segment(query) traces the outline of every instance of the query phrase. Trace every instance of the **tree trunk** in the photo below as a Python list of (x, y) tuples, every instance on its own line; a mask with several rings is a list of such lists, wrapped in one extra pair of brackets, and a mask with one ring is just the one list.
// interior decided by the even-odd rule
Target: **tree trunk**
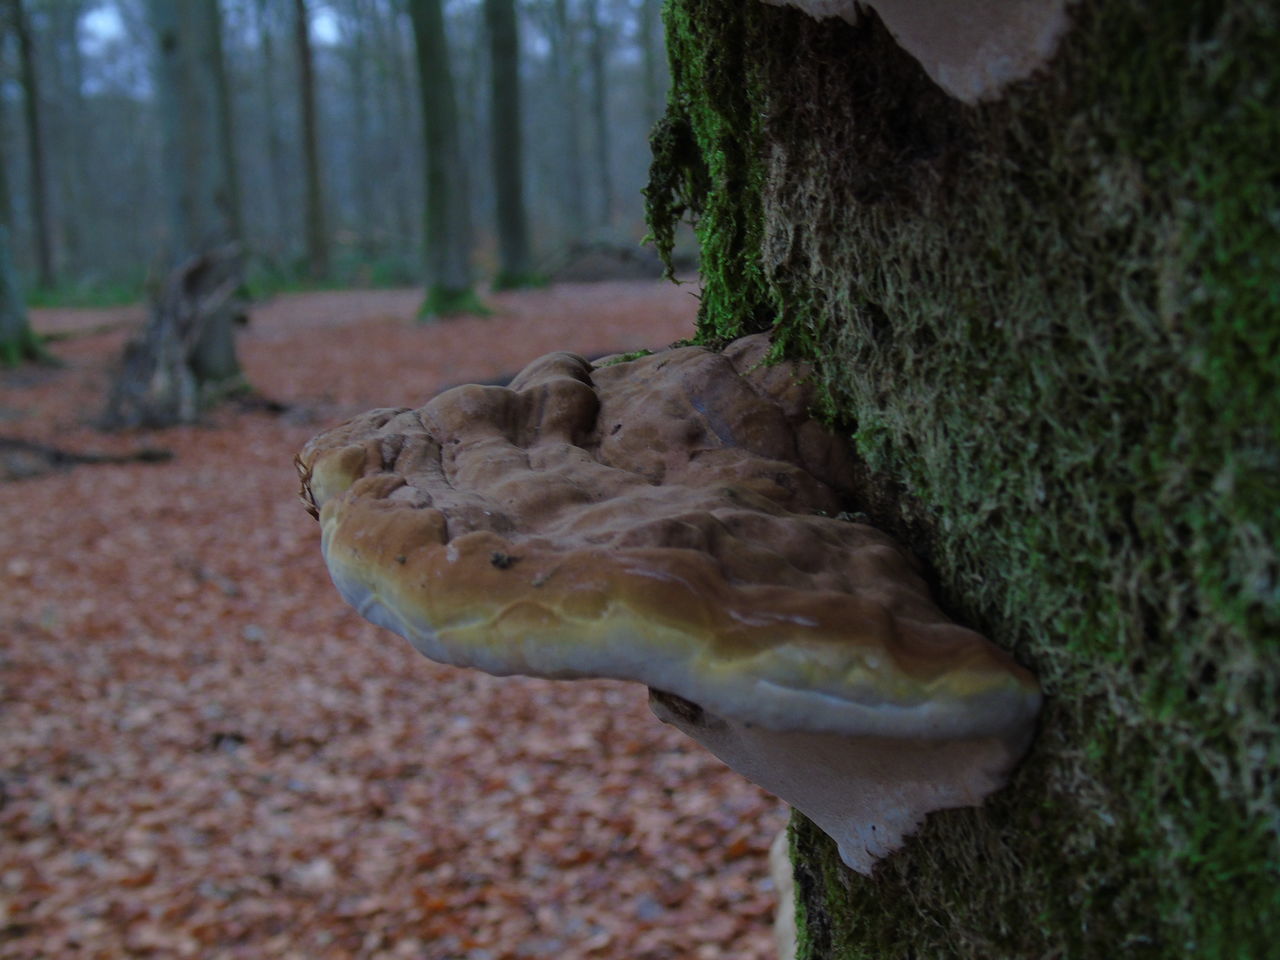
[(205, 0), (205, 12), (204, 29), (207, 45), (204, 49), (212, 73), (218, 140), (222, 169), (220, 174), (226, 193), (224, 203), (231, 236), (239, 243), (244, 243), (242, 204), (235, 148), (233, 113), (223, 45), (223, 29), (218, 0)]
[[(855, 24), (746, 0), (666, 0), (672, 84), (647, 193), (651, 230), (670, 254), (675, 224), (690, 215), (701, 246), (700, 340), (717, 343), (768, 329), (779, 352), (809, 362), (831, 422), (847, 425), (861, 467), (850, 479), (847, 511), (864, 514), (919, 551), (946, 609), (1012, 651), (1037, 674), (1047, 696), (1036, 743), (1009, 785), (980, 807), (936, 812), (868, 878), (843, 866), (830, 840), (802, 816), (791, 821), (800, 958), (1071, 958), (1077, 960), (1275, 957), (1279, 941), (1280, 786), (1280, 589), (1280, 341), (1276, 278), (1279, 274), (1280, 28), (1273, 5), (1245, 0), (1100, 0), (1079, 4), (944, 4), (958, 25), (981, 6), (983, 33), (892, 31), (869, 7), (901, 16), (898, 4), (864, 4)], [(1050, 58), (1052, 28), (1023, 45), (998, 15), (1014, 10), (1066, 26)], [(1028, 72), (974, 105), (973, 85), (1017, 66)]]
[(75, 277), (86, 267), (87, 210), (91, 191), (93, 146), (89, 137), (92, 127), (86, 113), (83, 95), (84, 78), (78, 31), (84, 8), (80, 0), (65, 0), (50, 9), (51, 24), (50, 37), (51, 56), (45, 60), (54, 66), (52, 105), (54, 120), (48, 142), (50, 157), (54, 158), (54, 173), (57, 184), (54, 208), (49, 217), (59, 226), (56, 232), (60, 254), (58, 266), (61, 275)]
[(289, 227), (291, 219), (283, 141), (280, 126), (277, 99), (277, 74), (274, 31), (269, 13), (270, 0), (256, 0), (256, 20), (260, 52), (260, 82), (263, 101), (262, 105), (266, 134), (268, 186), (271, 194), (270, 215), (274, 221), (267, 232), (270, 239), (268, 245), (275, 260), (292, 258), (292, 238), (296, 232)]
[(48, 172), (45, 154), (44, 126), (34, 40), (23, 0), (9, 0), (12, 22), (19, 45), (30, 176), (32, 231), (35, 247), (38, 286), (53, 287), (55, 276), (47, 182)]
[(230, 124), (222, 102), (225, 92), (221, 53), (221, 21), (216, 0), (177, 4), (164, 0), (149, 0), (150, 20), (158, 38), (155, 77), (165, 156), (164, 168), (170, 208), (169, 248), (165, 262), (171, 266), (161, 295), (153, 302), (149, 326), (126, 348), (124, 360), (112, 392), (105, 421), (112, 426), (160, 426), (193, 421), (205, 400), (242, 384), (233, 333), (244, 312), (235, 296), (243, 284), (243, 268), (236, 235), (235, 196), (232, 154), (223, 141)]
[(498, 289), (525, 285), (532, 281), (532, 272), (523, 184), (522, 118), (520, 80), (520, 45), (514, 0), (485, 0), (485, 11), (490, 50), (491, 120), (493, 176), (500, 263), (494, 286)]
[(24, 303), (18, 283), (16, 270), (12, 259), (9, 229), (5, 222), (0, 221), (0, 366), (14, 365), (25, 360), (43, 359), (44, 355), (37, 339), (30, 327)]
[(424, 203), (418, 196), (422, 178), (415, 173), (419, 169), (422, 139), (414, 109), (414, 54), (404, 45), (402, 26), (407, 16), (401, 0), (388, 4), (385, 13), (379, 4), (373, 10), (377, 45), (381, 53), (375, 60), (378, 84), (379, 120), (390, 157), (389, 192), (392, 199), (391, 219), (395, 238), (404, 249), (411, 249), (416, 243)]
[(425, 153), (424, 174), (425, 203), (424, 236), (427, 296), (420, 314), (425, 318), (472, 310), (478, 305), (472, 287), (468, 186), (461, 150), (456, 94), (450, 64), (441, 0), (411, 0), (410, 9), (417, 51)]
[(549, 32), (552, 60), (563, 108), (559, 113), (564, 123), (559, 135), (564, 157), (564, 174), (559, 179), (559, 196), (569, 240), (573, 243), (584, 241), (587, 231), (586, 197), (582, 148), (581, 109), (581, 70), (573, 23), (569, 13), (567, 0), (553, 0), (552, 27)]
[(348, 157), (348, 192), (355, 202), (355, 234), (365, 255), (375, 254), (382, 246), (378, 239), (379, 225), (371, 189), (375, 179), (377, 148), (371, 135), (369, 103), (369, 64), (370, 56), (367, 34), (373, 11), (357, 0), (346, 13), (343, 33), (348, 73), (351, 86), (351, 101), (354, 141), (357, 146)]
[(244, 311), (237, 295), (242, 285), (243, 268), (237, 246), (229, 245), (189, 259), (171, 271), (160, 294), (152, 304), (150, 323), (126, 345), (120, 371), (109, 398), (101, 425), (106, 429), (156, 428), (195, 422), (208, 402), (210, 386), (218, 390), (226, 386), (225, 368), (235, 365), (234, 351), (229, 358), (218, 351), (226, 350), (225, 341), (209, 334), (212, 329), (231, 328)]
[(313, 60), (306, 0), (294, 0), (295, 42), (299, 73), (300, 111), (302, 122), (302, 142), (305, 182), (305, 226), (309, 272), (313, 279), (323, 279), (329, 275), (330, 268), (328, 239), (326, 229), (320, 169)]
[(643, 83), (646, 121), (651, 127), (662, 116), (664, 93), (662, 79), (665, 72), (661, 26), (661, 0), (642, 0), (640, 14), (640, 37), (643, 71)]
[[(12, 209), (8, 183), (5, 152), (0, 145), (0, 364), (11, 365), (27, 360), (45, 358), (38, 339), (31, 330), (13, 258), (12, 226)], [(0, 96), (0, 131), (7, 129), (3, 100)], [(5, 41), (5, 20), (0, 17), (0, 49)]]
[(590, 36), (591, 92), (591, 107), (595, 138), (595, 170), (599, 193), (598, 224), (606, 228), (612, 225), (614, 217), (614, 190), (610, 159), (609, 131), (607, 110), (608, 98), (608, 46), (606, 30), (600, 15), (600, 0), (586, 0)]

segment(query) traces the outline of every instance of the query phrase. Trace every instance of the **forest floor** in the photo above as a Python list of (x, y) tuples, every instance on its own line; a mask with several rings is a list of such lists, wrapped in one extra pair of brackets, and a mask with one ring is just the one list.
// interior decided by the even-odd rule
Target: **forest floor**
[(7, 958), (504, 958), (763, 958), (773, 956), (767, 847), (785, 822), (785, 808), (648, 713), (643, 687), (607, 681), (555, 682), (492, 676), (434, 665), (342, 604), (319, 555), (319, 527), (300, 506), (292, 457), (312, 434), (369, 407), (417, 405), (453, 382), (498, 381), (542, 353), (564, 348), (587, 355), (655, 348), (691, 334), (696, 304), (690, 288), (648, 281), (564, 285), (492, 296), (493, 316), (415, 325), (418, 291), (293, 294), (259, 306), (238, 341), (247, 378), (285, 413), (226, 404), (199, 427), (107, 436), (94, 430), (123, 343), (142, 311), (34, 311), (38, 331), (81, 333), (51, 345), (64, 366), (0, 371), (0, 435), (83, 453), (126, 453), (144, 447), (171, 450), (168, 462), (82, 465), (48, 470), (19, 457), (0, 486), (0, 957)]

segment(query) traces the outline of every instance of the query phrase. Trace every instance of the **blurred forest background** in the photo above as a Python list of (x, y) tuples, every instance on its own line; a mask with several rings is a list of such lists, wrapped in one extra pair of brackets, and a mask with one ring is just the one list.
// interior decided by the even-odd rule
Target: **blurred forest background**
[[(641, 190), (648, 167), (648, 131), (661, 112), (667, 82), (658, 0), (190, 0), (0, 0), (0, 228), (7, 224), (17, 283), (29, 305), (103, 305), (137, 300), (175, 264), (216, 242), (235, 240), (244, 252), (247, 289), (256, 296), (307, 286), (518, 285), (553, 271), (584, 247), (636, 252), (644, 231)], [(449, 249), (432, 251), (426, 241), (429, 191), (441, 205), (430, 233)]]

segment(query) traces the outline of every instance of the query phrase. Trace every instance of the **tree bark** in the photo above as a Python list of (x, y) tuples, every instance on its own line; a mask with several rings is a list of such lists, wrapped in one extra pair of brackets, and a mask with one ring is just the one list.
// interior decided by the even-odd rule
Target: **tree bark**
[(520, 47), (517, 18), (514, 0), (485, 0), (485, 12), (490, 51), (491, 120), (493, 176), (500, 263), (494, 286), (499, 289), (524, 285), (533, 280), (523, 184), (523, 149), (520, 77)]
[(32, 231), (35, 248), (38, 286), (53, 287), (55, 276), (49, 209), (47, 160), (45, 154), (44, 126), (36, 59), (35, 45), (23, 0), (10, 0), (11, 19), (19, 44), (30, 175)]
[(309, 271), (313, 279), (325, 279), (330, 273), (329, 247), (326, 228), (320, 168), (313, 60), (306, 0), (294, 0), (295, 41), (299, 73), (300, 112), (302, 121), (302, 143), (305, 179), (305, 204), (307, 255)]
[(470, 263), (470, 236), (468, 182), (461, 152), (456, 93), (450, 63), (441, 0), (410, 0), (410, 10), (417, 50), (425, 152), (424, 175), (425, 203), (424, 238), (427, 296), (420, 314), (425, 318), (466, 311), (476, 307)]

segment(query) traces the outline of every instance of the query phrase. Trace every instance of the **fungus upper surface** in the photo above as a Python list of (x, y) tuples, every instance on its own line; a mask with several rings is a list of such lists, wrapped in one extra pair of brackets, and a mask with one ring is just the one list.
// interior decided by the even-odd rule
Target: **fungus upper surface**
[(570, 353), (555, 353), (531, 363), (508, 387), (471, 385), (452, 388), (418, 409), (376, 409), (313, 439), (297, 459), (306, 502), (322, 521), (325, 560), (340, 591), (365, 617), (404, 636), (431, 659), (492, 672), (562, 678), (597, 676), (637, 681), (698, 704), (713, 713), (773, 729), (898, 738), (950, 739), (1018, 735), (1023, 746), (1040, 701), (1035, 681), (992, 643), (947, 619), (933, 603), (914, 559), (874, 528), (838, 518), (850, 460), (846, 444), (808, 416), (809, 395), (796, 366), (761, 364), (768, 342), (762, 335), (738, 341), (722, 354), (688, 346), (618, 364), (593, 364)]

